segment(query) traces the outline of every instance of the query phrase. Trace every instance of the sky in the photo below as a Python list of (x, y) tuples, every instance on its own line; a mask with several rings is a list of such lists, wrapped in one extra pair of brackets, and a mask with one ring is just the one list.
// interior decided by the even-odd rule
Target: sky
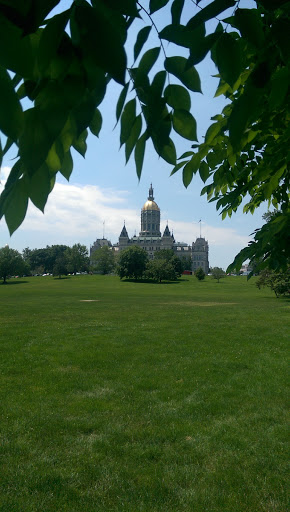
[[(209, 241), (209, 266), (219, 266), (225, 269), (232, 261), (237, 252), (248, 243), (254, 230), (262, 225), (262, 216), (266, 208), (256, 211), (254, 215), (242, 213), (242, 208), (229, 219), (222, 220), (213, 203), (208, 203), (205, 196), (200, 196), (203, 183), (197, 175), (187, 189), (183, 186), (181, 172), (169, 177), (173, 167), (158, 157), (151, 144), (147, 145), (141, 180), (137, 178), (133, 157), (126, 166), (123, 148), (119, 149), (119, 126), (115, 127), (115, 104), (122, 88), (116, 84), (112, 84), (100, 108), (103, 118), (103, 127), (99, 138), (89, 135), (87, 153), (85, 159), (73, 150), (74, 160), (74, 169), (69, 182), (59, 177), (46, 205), (44, 215), (30, 203), (25, 220), (18, 230), (10, 237), (4, 218), (0, 222), (0, 248), (7, 244), (12, 248), (22, 251), (26, 247), (33, 249), (55, 244), (63, 244), (71, 246), (75, 243), (80, 243), (90, 247), (97, 238), (105, 237), (116, 243), (125, 221), (129, 237), (139, 233), (141, 208), (147, 199), (149, 186), (152, 182), (155, 200), (161, 211), (161, 232), (167, 223), (177, 241), (191, 244), (200, 234)], [(199, 143), (211, 123), (210, 118), (221, 111), (224, 104), (221, 98), (213, 98), (218, 82), (213, 76), (217, 71), (209, 59), (196, 67), (200, 74), (203, 94), (191, 93), (192, 105), (191, 111), (197, 122)], [(0, 191), (2, 190), (16, 154), (11, 151), (4, 160), (0, 176), (1, 180)], [(177, 148), (178, 156), (190, 149), (191, 143), (174, 134), (173, 138)], [(145, 25), (141, 20), (129, 41), (127, 49), (129, 62), (137, 31)], [(179, 47), (165, 43), (165, 50), (168, 55), (180, 53)], [(169, 21), (159, 14), (155, 19), (158, 28)], [(192, 16), (193, 3), (188, 2), (185, 15)], [(59, 3), (61, 9), (71, 4), (66, 0)], [(158, 71), (158, 63), (154, 71)]]

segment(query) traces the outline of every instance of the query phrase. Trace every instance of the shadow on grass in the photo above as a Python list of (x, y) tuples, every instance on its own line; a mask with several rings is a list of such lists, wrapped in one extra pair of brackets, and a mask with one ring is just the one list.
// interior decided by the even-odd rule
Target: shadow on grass
[(20, 280), (16, 279), (18, 280), (9, 280), (5, 282), (0, 283), (3, 285), (12, 285), (25, 284), (29, 282), (25, 280)]
[(63, 276), (61, 277), (53, 277), (53, 279), (59, 281), (69, 279), (71, 279), (71, 276)]

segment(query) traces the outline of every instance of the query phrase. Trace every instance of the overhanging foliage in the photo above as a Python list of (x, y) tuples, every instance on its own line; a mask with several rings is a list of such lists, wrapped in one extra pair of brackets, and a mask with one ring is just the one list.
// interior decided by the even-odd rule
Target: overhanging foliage
[[(25, 217), (29, 200), (43, 211), (58, 172), (69, 180), (73, 167), (72, 148), (84, 156), (86, 152), (88, 131), (99, 137), (103, 120), (99, 107), (106, 93), (108, 81), (114, 80), (123, 87), (116, 105), (116, 118), (120, 125), (120, 144), (124, 146), (126, 163), (134, 152), (137, 174), (140, 179), (147, 142), (150, 138), (157, 153), (173, 167), (172, 174), (182, 169), (183, 182), (186, 187), (191, 183), (194, 174), (198, 173), (205, 184), (202, 193), (215, 202), (223, 217), (233, 214), (245, 199), (244, 211), (252, 213), (264, 201), (282, 212), (280, 216), (256, 233), (254, 245), (244, 249), (234, 263), (235, 268), (249, 257), (257, 255), (276, 268), (285, 265), (289, 256), (287, 240), (289, 228), (289, 74), (289, 2), (261, 0), (251, 9), (242, 9), (235, 0), (214, 0), (203, 8), (202, 2), (190, 3), (192, 17), (183, 24), (185, 0), (152, 0), (145, 2), (130, 0), (74, 0), (68, 9), (58, 14), (50, 13), (60, 1), (54, 0), (0, 0), (0, 128), (5, 140), (1, 153), (1, 159), (12, 145), (17, 149), (17, 157), (0, 199), (0, 217), (4, 216), (11, 234), (17, 229)], [(202, 92), (202, 85), (195, 66), (209, 54), (216, 66), (220, 82), (215, 96), (223, 94), (229, 102), (221, 113), (215, 116), (202, 144), (195, 144), (178, 161), (172, 132), (190, 141), (197, 142), (196, 122), (191, 112), (190, 92)], [(134, 62), (128, 62), (126, 43), (128, 33), (140, 17), (145, 23), (138, 33), (134, 47)], [(154, 14), (162, 8), (171, 10), (171, 24), (157, 28)], [(163, 40), (184, 48), (188, 56), (166, 56)], [(144, 45), (156, 30), (161, 44), (144, 51)], [(206, 33), (206, 22), (217, 18), (215, 32)]]

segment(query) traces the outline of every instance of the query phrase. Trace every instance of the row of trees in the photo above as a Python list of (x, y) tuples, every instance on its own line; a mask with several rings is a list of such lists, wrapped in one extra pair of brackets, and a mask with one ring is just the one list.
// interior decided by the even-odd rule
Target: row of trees
[(88, 251), (85, 246), (78, 243), (71, 247), (64, 245), (55, 245), (40, 249), (33, 249), (25, 248), (22, 254), (17, 251), (6, 246), (0, 250), (0, 276), (5, 284), (8, 277), (12, 275), (34, 275), (51, 274), (60, 276), (64, 274), (88, 271), (90, 267), (90, 263), (88, 255)]
[(150, 279), (160, 282), (167, 280), (173, 281), (180, 277), (184, 270), (188, 269), (189, 262), (188, 258), (181, 259), (176, 256), (172, 250), (168, 249), (163, 249), (156, 252), (153, 260), (149, 260), (145, 250), (137, 246), (133, 246), (123, 251), (122, 251), (118, 259), (116, 270), (121, 279), (125, 277), (128, 278), (132, 278), (136, 280), (141, 278)]

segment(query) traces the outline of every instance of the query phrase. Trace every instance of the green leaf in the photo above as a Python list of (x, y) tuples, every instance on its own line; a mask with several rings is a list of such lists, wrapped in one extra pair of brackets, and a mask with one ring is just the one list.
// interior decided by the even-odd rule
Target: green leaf
[(198, 153), (196, 153), (192, 158), (186, 165), (183, 170), (183, 182), (186, 189), (191, 182), (194, 174), (198, 171), (200, 164), (201, 159)]
[(10, 138), (16, 142), (23, 128), (23, 114), (21, 105), (17, 95), (14, 89), (11, 78), (6, 70), (0, 67), (0, 128), (6, 136)]
[(205, 143), (209, 144), (213, 143), (212, 142), (220, 132), (222, 128), (222, 123), (218, 122), (212, 124), (208, 129), (205, 136)]
[(30, 178), (29, 183), (29, 196), (32, 201), (37, 208), (44, 212), (44, 208), (46, 204), (48, 196), (50, 192), (50, 175), (48, 167), (45, 164), (39, 168)]
[(60, 169), (61, 165), (61, 160), (63, 156), (63, 148), (61, 144), (60, 145), (61, 151), (61, 155), (60, 156), (60, 151), (58, 152), (56, 148), (58, 144), (54, 143), (50, 149), (47, 156), (46, 161), (47, 167), (48, 165), (49, 170), (56, 173)]
[[(65, 124), (66, 118), (66, 114), (60, 109), (57, 111), (54, 109), (42, 111), (38, 108), (32, 108), (34, 109), (29, 109), (24, 112), (24, 120), (25, 122), (23, 131), (19, 140), (19, 152), (24, 161), (25, 165), (29, 172), (30, 175), (37, 170), (44, 162), (52, 145), (60, 133)], [(38, 151), (34, 151), (36, 147)]]
[(150, 8), (150, 14), (152, 14), (157, 11), (159, 10), (166, 5), (169, 1), (170, 0), (150, 0), (149, 4)]
[(131, 133), (132, 127), (136, 117), (136, 100), (135, 98), (131, 100), (125, 105), (121, 118), (121, 123), (120, 144), (121, 146), (127, 141)]
[(226, 33), (221, 34), (217, 41), (215, 48), (216, 53), (215, 55), (216, 59), (216, 63), (220, 74), (223, 80), (233, 87), (240, 74), (242, 70), (242, 57), (239, 42), (233, 35)]
[(159, 33), (159, 37), (175, 44), (186, 48), (190, 48), (191, 44), (191, 35), (189, 31), (184, 26), (180, 25), (168, 25)]
[(256, 113), (259, 111), (260, 107), (261, 98), (260, 91), (257, 89), (249, 87), (237, 100), (234, 105), (233, 109), (228, 121), (229, 135), (230, 141), (235, 152), (241, 148), (241, 140), (248, 125), (251, 118), (255, 117)]
[(150, 89), (151, 89), (151, 93), (155, 95), (156, 96), (161, 97), (165, 83), (167, 74), (166, 75), (166, 71), (159, 71), (155, 76), (152, 82)]
[(69, 20), (70, 12), (70, 8), (50, 19), (45, 27), (41, 33), (38, 50), (37, 57), (38, 66), (41, 72), (44, 73), (48, 67), (51, 61), (56, 55), (67, 24)]
[(87, 147), (86, 140), (88, 133), (86, 129), (72, 144), (75, 150), (80, 153), (84, 158), (86, 153)]
[(9, 138), (7, 138), (5, 145), (2, 151), (3, 157), (6, 154), (13, 144), (13, 140)]
[(191, 34), (190, 54), (189, 61), (190, 65), (195, 65), (201, 62), (205, 58), (207, 54), (211, 49), (219, 37), (218, 33), (209, 34), (208, 36), (200, 38), (197, 33), (197, 28)]
[(95, 63), (98, 66), (108, 73), (119, 83), (124, 84), (127, 62), (126, 53), (124, 47), (126, 30), (125, 21), (122, 15), (112, 11), (104, 4), (100, 2), (94, 4), (94, 8), (85, 3), (75, 3), (71, 16), (71, 25), (73, 42), (77, 43), (85, 55), (89, 56)]
[(134, 62), (137, 59), (144, 45), (147, 40), (152, 27), (150, 26), (144, 26), (139, 32), (137, 36), (135, 45), (134, 46)]
[(156, 47), (150, 49), (143, 55), (139, 64), (137, 73), (148, 75), (149, 72), (155, 63), (159, 55), (160, 51), (160, 47)]
[(125, 147), (126, 165), (136, 144), (140, 135), (142, 127), (142, 117), (140, 113), (136, 118), (132, 127), (132, 129), (129, 137), (126, 142)]
[(176, 164), (170, 174), (170, 176), (171, 176), (176, 173), (179, 169), (185, 165), (188, 161), (184, 160)]
[(186, 188), (188, 187), (192, 180), (193, 176), (193, 174), (189, 165), (189, 163), (184, 167), (183, 172), (183, 183)]
[[(136, 1), (134, 0), (122, 0), (120, 3), (120, 0), (106, 0), (106, 4), (112, 9), (117, 11), (124, 15), (129, 16), (138, 17), (138, 11), (136, 5)], [(92, 0), (92, 4), (94, 5), (100, 0)]]
[(205, 183), (208, 178), (210, 173), (209, 172), (209, 168), (208, 164), (204, 161), (202, 161), (199, 168), (199, 173), (202, 180)]
[(135, 149), (134, 155), (135, 157), (136, 171), (139, 181), (141, 176), (144, 159), (145, 149), (146, 145), (147, 135), (146, 130), (137, 142)]
[(184, 5), (184, 0), (173, 0), (173, 2), (171, 8), (172, 24), (177, 25), (181, 24), (180, 23), (181, 16)]
[(85, 90), (82, 95), (81, 99), (76, 106), (72, 109), (71, 114), (75, 121), (77, 129), (77, 137), (90, 125), (93, 120), (97, 105), (96, 99), (94, 91)]
[(289, 86), (290, 79), (289, 72), (287, 68), (281, 68), (272, 76), (271, 83), (271, 91), (269, 99), (269, 104), (271, 109), (278, 108), (283, 102), (286, 96)]
[(178, 85), (173, 84), (167, 86), (164, 92), (164, 96), (166, 103), (175, 109), (181, 109), (189, 111), (191, 107), (191, 100), (190, 95), (188, 91), (185, 87)]
[(261, 16), (257, 9), (242, 9), (238, 8), (235, 12), (235, 25), (239, 30), (243, 38), (255, 46), (255, 47), (260, 48), (264, 44), (265, 38), (263, 28), (263, 24)]
[(91, 133), (98, 137), (102, 126), (102, 117), (101, 112), (97, 109), (96, 109), (92, 120), (89, 126)]
[(214, 151), (210, 151), (212, 152), (209, 152), (206, 158), (207, 162), (211, 169), (214, 169), (220, 162), (221, 164), (220, 159), (218, 153), (217, 155)]
[(123, 109), (127, 94), (129, 86), (129, 82), (127, 82), (124, 87), (123, 87), (118, 100), (116, 108), (116, 124), (117, 124), (121, 115)]
[(28, 203), (27, 187), (24, 178), (22, 178), (16, 182), (10, 191), (8, 199), (5, 204), (5, 219), (11, 236), (14, 231), (18, 228), (23, 221), (25, 217), (27, 209)]
[(235, 5), (235, 0), (214, 0), (207, 6), (202, 8), (187, 24), (188, 28), (192, 29), (196, 28), (200, 24), (214, 18), (227, 9)]
[(173, 127), (176, 132), (184, 138), (197, 141), (196, 121), (192, 115), (187, 110), (175, 109), (173, 115)]
[[(193, 156), (195, 153), (192, 151), (188, 151), (184, 153), (181, 155), (182, 156), (178, 158), (178, 160), (184, 158), (191, 156)], [(196, 145), (192, 145), (193, 148), (195, 146), (196, 147), (200, 146), (197, 144)]]
[(62, 160), (62, 165), (60, 169), (60, 172), (68, 181), (69, 179), (73, 169), (73, 161), (70, 150), (64, 154), (63, 162)]
[(183, 57), (170, 57), (165, 59), (164, 65), (166, 70), (170, 73), (177, 77), (187, 88), (195, 92), (202, 92), (201, 87), (199, 75), (194, 67), (187, 69), (187, 60)]
[(129, 71), (132, 80), (138, 96), (139, 101), (140, 101), (145, 104), (148, 102), (148, 96), (150, 88), (150, 84), (149, 79), (147, 74), (142, 72), (137, 68), (131, 68)]
[(22, 77), (29, 78), (33, 77), (35, 61), (35, 57), (30, 36), (23, 37), (22, 31), (7, 19), (7, 17), (0, 13), (0, 24), (1, 28), (0, 33), (0, 65), (18, 74)]
[(176, 163), (176, 151), (175, 146), (172, 140), (169, 137), (168, 142), (167, 142), (161, 145), (158, 140), (158, 139), (152, 137), (153, 144), (157, 153), (159, 154), (159, 156), (169, 163), (173, 165), (177, 164)]

